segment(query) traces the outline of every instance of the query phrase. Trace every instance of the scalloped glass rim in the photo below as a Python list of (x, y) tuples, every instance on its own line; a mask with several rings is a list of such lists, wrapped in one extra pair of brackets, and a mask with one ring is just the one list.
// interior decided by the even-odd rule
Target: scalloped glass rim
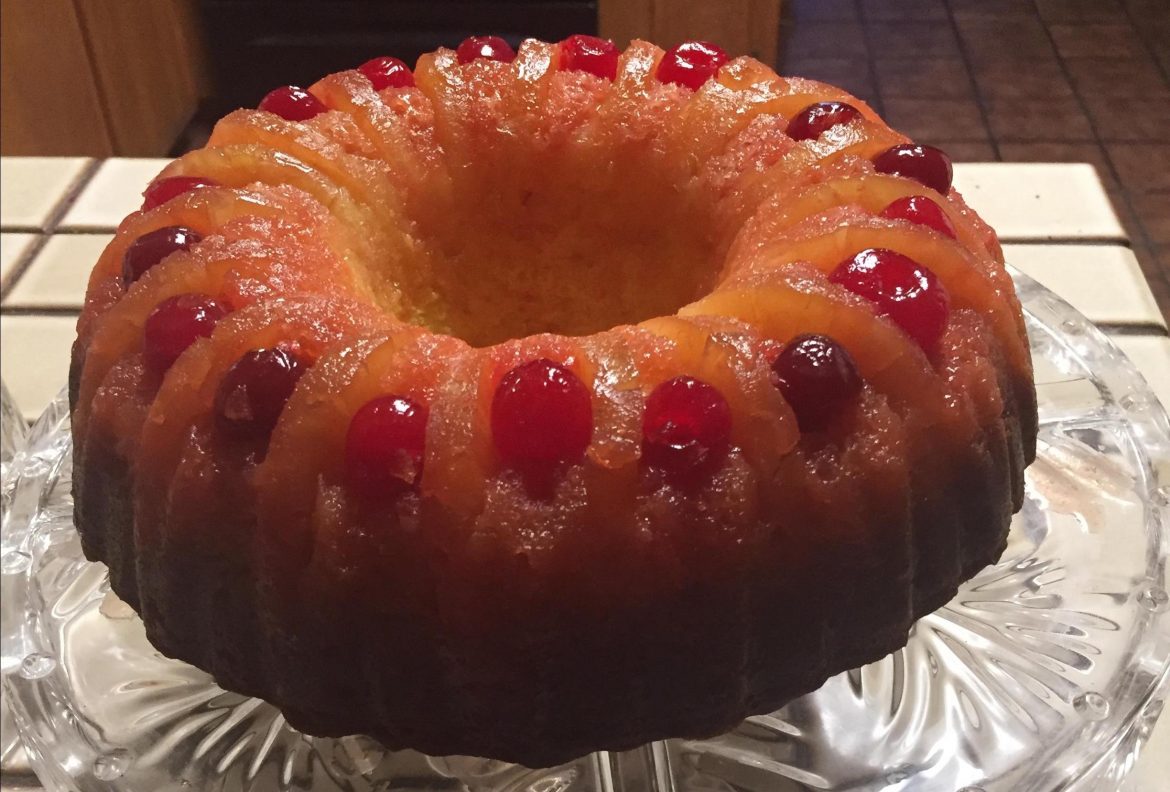
[[(1092, 790), (1121, 782), (1160, 711), (1170, 664), (1170, 610), (1166, 573), (1170, 483), (1170, 422), (1139, 373), (1109, 339), (1063, 301), (1031, 279), (1013, 272), (1028, 323), (1041, 403), (1041, 459), (1029, 470), (1029, 501), (1015, 522), (1005, 558), (966, 585), (950, 606), (918, 622), (907, 650), (829, 681), (822, 689), (769, 716), (750, 719), (734, 732), (713, 740), (658, 743), (624, 754), (597, 753), (558, 768), (536, 770), (466, 757), (430, 758), (409, 751), (390, 754), (367, 738), (321, 739), (295, 734), (269, 705), (217, 690), (201, 672), (148, 651), (137, 619), (109, 595), (102, 568), (81, 559), (67, 495), (70, 447), (67, 404), (62, 396), (40, 417), (16, 460), (0, 555), (3, 623), (3, 683), (32, 762), (48, 788), (129, 792), (176, 788), (336, 790), (516, 790), (574, 792), (621, 790), (927, 790), (964, 788), (970, 792)], [(131, 669), (114, 674), (112, 691), (162, 686), (154, 710), (169, 708), (180, 728), (156, 732), (139, 724), (160, 714), (148, 708), (118, 710), (113, 692), (96, 693), (81, 671), (122, 664), (86, 663), (86, 645), (114, 652)], [(100, 621), (85, 640), (69, 634), (87, 619)], [(178, 697), (156, 678), (163, 668)]]

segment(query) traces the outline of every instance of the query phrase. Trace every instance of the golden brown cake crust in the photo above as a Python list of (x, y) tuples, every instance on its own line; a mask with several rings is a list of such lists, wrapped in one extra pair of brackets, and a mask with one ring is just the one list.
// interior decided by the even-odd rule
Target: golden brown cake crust
[[(597, 749), (623, 750), (657, 738), (709, 736), (817, 688), (829, 677), (902, 647), (913, 621), (947, 603), (960, 585), (1001, 555), (1035, 447), (1036, 403), (1023, 320), (994, 235), (957, 195), (876, 170), (874, 157), (905, 139), (849, 94), (813, 81), (782, 78), (750, 58), (733, 59), (697, 91), (655, 78), (663, 51), (639, 41), (622, 53), (615, 81), (561, 68), (558, 46), (528, 40), (514, 62), (460, 61), (447, 49), (420, 59), (413, 87), (376, 90), (357, 71), (331, 75), (309, 89), (328, 110), (304, 122), (244, 109), (219, 122), (208, 146), (170, 164), (161, 178), (198, 176), (213, 183), (128, 217), (94, 269), (70, 369), (76, 522), (86, 556), (109, 566), (112, 590), (137, 610), (158, 650), (210, 672), (223, 687), (273, 702), (297, 728), (316, 735), (368, 734), (391, 748), (485, 756), (542, 767)], [(506, 373), (534, 358), (560, 362), (589, 388), (593, 435), (583, 458), (558, 470), (552, 491), (537, 494), (492, 444), (492, 397)], [(726, 459), (700, 486), (681, 485), (645, 464), (639, 439), (649, 391), (684, 374), (716, 386), (733, 419)], [(425, 463), (415, 487), (385, 503), (354, 496), (345, 474), (345, 433), (359, 407), (384, 393), (404, 393), (429, 406)], [(828, 277), (840, 260), (866, 247), (890, 249), (928, 264), (950, 295), (946, 327), (928, 353), (871, 303)], [(807, 430), (776, 386), (770, 362), (803, 332), (830, 335), (853, 355), (862, 384), (854, 402), (829, 425)], [(262, 443), (233, 440), (223, 428), (217, 389), (250, 351), (281, 348), (310, 362)], [(228, 314), (161, 373), (146, 363), (143, 325), (164, 299), (195, 293), (219, 300)], [(125, 287), (119, 271), (128, 248), (145, 234), (181, 224), (202, 235)], [(784, 132), (793, 115), (816, 101), (850, 102), (859, 115), (817, 139), (797, 142)], [(943, 211), (953, 235), (881, 214), (892, 201), (926, 193)]]

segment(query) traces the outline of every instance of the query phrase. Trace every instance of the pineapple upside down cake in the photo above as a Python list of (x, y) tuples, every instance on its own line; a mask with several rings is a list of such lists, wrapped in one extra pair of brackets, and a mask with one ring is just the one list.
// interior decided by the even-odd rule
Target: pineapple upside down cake
[(1037, 408), (1023, 317), (995, 235), (951, 187), (951, 164), (943, 151), (907, 140), (848, 93), (694, 41), (670, 49), (574, 36), (556, 44), (477, 37), (406, 64), (385, 56), (303, 88), (287, 86), (218, 121), (206, 147), (181, 156), (155, 179), (93, 268), (70, 371), (76, 521), (87, 557), (108, 565), (114, 591), (139, 612), (158, 650), (210, 672), (223, 687), (272, 701), (296, 727), (316, 735), (368, 734), (392, 748), (479, 755), (537, 765), (670, 736), (709, 736), (817, 688), (826, 678), (902, 647), (912, 621), (949, 601), (960, 584), (1000, 556), (1035, 448)]

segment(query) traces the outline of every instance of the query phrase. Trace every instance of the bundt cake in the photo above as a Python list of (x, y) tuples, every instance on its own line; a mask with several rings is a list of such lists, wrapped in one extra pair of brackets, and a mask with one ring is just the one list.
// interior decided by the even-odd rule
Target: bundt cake
[(207, 145), (167, 165), (94, 266), (70, 374), (76, 521), (87, 557), (108, 565), (112, 589), (138, 611), (158, 651), (208, 670), (223, 687), (273, 702), (295, 727), (316, 735), (368, 734), (388, 746), (547, 765), (597, 749), (624, 749), (659, 737), (712, 735), (818, 687), (826, 678), (902, 647), (913, 620), (947, 603), (961, 583), (1000, 556), (1035, 448), (1036, 400), (1022, 315), (995, 236), (951, 187), (951, 165), (942, 151), (906, 140), (850, 94), (693, 41), (667, 50), (576, 35), (556, 44), (477, 37), (421, 57), (414, 69), (386, 56), (304, 88), (283, 87), (217, 123)]

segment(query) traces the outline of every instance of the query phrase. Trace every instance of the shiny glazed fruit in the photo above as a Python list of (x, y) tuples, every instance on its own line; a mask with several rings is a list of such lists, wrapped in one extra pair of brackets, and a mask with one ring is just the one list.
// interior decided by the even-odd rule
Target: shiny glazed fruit
[(389, 88), (398, 88), (411, 87), (415, 85), (413, 73), (406, 63), (396, 57), (382, 56), (369, 60), (358, 67), (358, 71), (368, 79), (376, 90), (380, 91)]
[(618, 66), (619, 50), (612, 41), (588, 35), (576, 34), (565, 39), (560, 45), (560, 69), (568, 71), (582, 71), (609, 80), (615, 79)]
[(927, 352), (933, 351), (945, 328), (949, 312), (949, 298), (943, 286), (929, 269), (906, 256), (889, 249), (871, 248), (862, 251), (837, 266), (828, 279), (873, 302), (880, 313), (887, 316), (905, 331)]
[(280, 347), (258, 349), (247, 352), (228, 370), (218, 388), (215, 406), (217, 425), (221, 433), (237, 439), (266, 439), (270, 434), (299, 379), (308, 368), (307, 364), (293, 353)]
[(861, 113), (854, 107), (846, 103), (834, 101), (826, 101), (810, 105), (799, 112), (790, 120), (786, 131), (788, 136), (797, 141), (817, 139), (827, 130), (840, 124), (848, 123), (861, 117)]
[(461, 64), (466, 64), (478, 59), (487, 59), (507, 63), (513, 61), (516, 56), (514, 49), (503, 39), (497, 36), (471, 36), (462, 41), (456, 51), (457, 60)]
[(173, 296), (159, 303), (147, 318), (144, 325), (143, 354), (147, 368), (158, 375), (168, 370), (185, 350), (198, 339), (210, 336), (217, 322), (227, 314), (227, 310), (209, 295), (198, 293), (187, 293)]
[(949, 157), (940, 149), (931, 146), (915, 144), (898, 144), (877, 155), (873, 161), (875, 167), (879, 172), (913, 179), (944, 195), (949, 192), (953, 177), (953, 169)]
[(373, 399), (362, 406), (352, 418), (347, 432), (345, 450), (345, 480), (350, 490), (369, 499), (390, 499), (416, 485), (421, 475), (424, 457), (428, 411), (425, 406), (405, 396), (387, 395)]
[(491, 407), (491, 424), (494, 444), (504, 463), (530, 478), (546, 479), (550, 470), (579, 461), (583, 456), (591, 440), (593, 424), (591, 394), (575, 373), (561, 364), (542, 358), (519, 365), (505, 374), (498, 385)]
[(818, 334), (808, 334), (796, 337), (785, 345), (771, 364), (775, 384), (794, 411), (802, 431), (816, 431), (827, 427), (860, 393), (863, 383), (854, 360), (848, 351), (831, 337)]
[(721, 393), (711, 385), (689, 376), (680, 376), (659, 384), (648, 397), (643, 418), (642, 459), (648, 466), (664, 471), (678, 482), (691, 486), (697, 485), (721, 465), (727, 455), (732, 423), (730, 407)]
[(678, 84), (696, 90), (717, 73), (721, 66), (729, 60), (727, 55), (719, 46), (703, 41), (691, 41), (680, 44), (666, 52), (658, 66), (656, 74), (660, 82)]
[(929, 227), (953, 239), (957, 236), (954, 226), (946, 212), (934, 201), (926, 196), (907, 196), (894, 201), (884, 208), (880, 216), (892, 219), (902, 219)]
[(142, 207), (144, 211), (153, 209), (188, 191), (209, 186), (218, 186), (218, 182), (200, 177), (188, 176), (173, 176), (154, 180), (143, 193), (144, 199)]
[(296, 86), (284, 86), (271, 91), (259, 102), (258, 109), (273, 113), (289, 121), (306, 121), (324, 112), (328, 109), (321, 101), (304, 89)]
[(172, 253), (187, 250), (203, 238), (199, 232), (184, 226), (167, 226), (144, 234), (132, 243), (124, 253), (122, 265), (122, 286), (127, 287)]

